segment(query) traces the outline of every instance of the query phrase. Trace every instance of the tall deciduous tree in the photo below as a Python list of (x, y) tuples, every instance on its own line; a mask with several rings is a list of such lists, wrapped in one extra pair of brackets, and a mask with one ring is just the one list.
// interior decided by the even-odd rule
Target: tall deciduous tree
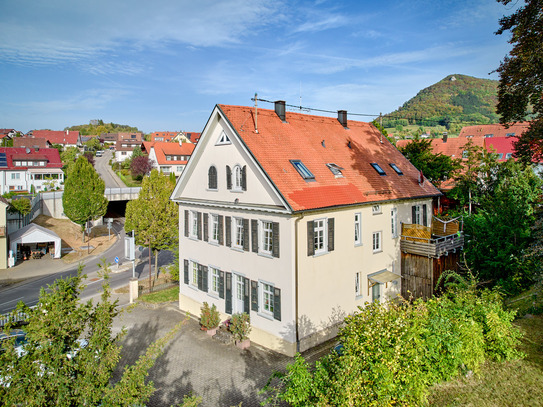
[(108, 202), (104, 195), (105, 188), (105, 184), (93, 167), (84, 156), (80, 156), (73, 166), (65, 183), (63, 197), (62, 196), (64, 212), (69, 219), (81, 226), (84, 234), (84, 227), (87, 221), (96, 219), (102, 216), (106, 213)]
[(175, 247), (178, 243), (178, 209), (175, 203), (169, 199), (175, 185), (169, 179), (169, 177), (154, 169), (149, 176), (144, 177), (138, 199), (128, 202), (126, 210), (125, 230), (128, 232), (134, 230), (137, 245), (150, 245), (155, 254), (155, 272), (157, 271), (158, 255), (159, 251)]
[[(120, 359), (120, 342), (125, 332), (113, 334), (113, 320), (119, 313), (116, 301), (112, 301), (109, 287), (107, 266), (105, 262), (101, 265), (105, 282), (101, 300), (95, 304), (90, 301), (80, 304), (79, 295), (83, 289), (81, 266), (76, 276), (58, 280), (46, 290), (42, 288), (38, 305), (30, 308), (21, 303), (17, 308), (28, 316), (28, 324), (25, 328), (27, 342), (22, 356), (16, 352), (12, 344), (2, 343), (5, 351), (0, 353), (0, 398), (2, 405), (51, 406), (126, 406), (143, 405), (154, 391), (153, 383), (144, 383), (149, 370), (160, 355), (164, 346), (181, 326), (177, 325), (170, 333), (150, 346), (134, 365), (125, 367), (122, 377), (115, 384), (111, 380), (115, 369)], [(83, 347), (82, 338), (88, 344)]]
[(138, 179), (142, 179), (146, 175), (150, 173), (153, 167), (152, 163), (146, 155), (135, 157), (131, 160), (130, 168), (133, 178)]
[[(543, 0), (523, 0), (524, 6), (519, 8), (511, 15), (500, 19), (500, 29), (495, 33), (500, 35), (508, 31), (512, 33), (509, 42), (513, 47), (509, 54), (504, 59), (497, 70), (500, 77), (497, 111), (501, 116), (500, 122), (506, 124), (525, 120), (526, 116), (531, 116), (532, 120), (529, 128), (519, 139), (515, 146), (516, 155), (525, 163), (543, 160), (543, 77), (542, 73), (543, 59)], [(510, 0), (496, 0), (500, 3), (507, 5), (511, 3), (518, 4)]]

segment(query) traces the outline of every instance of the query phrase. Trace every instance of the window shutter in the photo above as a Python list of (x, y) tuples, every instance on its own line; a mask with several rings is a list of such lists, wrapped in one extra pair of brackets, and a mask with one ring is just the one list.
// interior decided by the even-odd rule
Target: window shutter
[(424, 226), (428, 226), (427, 210), (427, 206), (428, 205), (424, 204), (422, 206), (422, 212), (423, 224)]
[(223, 271), (219, 271), (219, 298), (224, 299), (225, 297), (224, 291), (225, 285), (225, 274)]
[(252, 252), (258, 253), (258, 220), (251, 219), (251, 234)]
[(226, 245), (227, 247), (231, 247), (231, 217), (227, 216), (226, 218), (225, 216), (225, 229)]
[(185, 237), (188, 237), (189, 233), (189, 211), (187, 210), (185, 210), (185, 216), (184, 214), (185, 223), (184, 227)]
[(246, 191), (247, 189), (246, 172), (246, 166), (243, 166), (242, 170), (241, 168), (241, 186), (243, 191)]
[(226, 272), (225, 275), (225, 313), (230, 314), (232, 314), (232, 273)]
[(250, 230), (249, 219), (243, 219), (243, 229), (244, 241), (243, 250), (245, 251), (249, 251), (250, 249), (250, 244), (249, 240), (250, 236)]
[(256, 281), (251, 280), (251, 310), (257, 312), (258, 312), (259, 308), (258, 297), (258, 282)]
[(218, 238), (219, 245), (223, 245), (224, 244), (223, 231), (223, 216), (221, 215), (218, 216), (218, 220), (219, 224), (218, 223), (219, 240)]
[(203, 290), (203, 266), (200, 264), (198, 264), (198, 288), (199, 290)]
[(202, 214), (201, 212), (197, 212), (197, 238), (200, 240), (202, 240)]
[(329, 218), (328, 221), (328, 251), (330, 252), (334, 250), (334, 222), (334, 218)]
[(414, 206), (416, 205), (412, 206), (412, 224), (416, 224), (416, 206)]
[(273, 235), (272, 238), (272, 256), (276, 258), (279, 258), (279, 223), (277, 222), (273, 222), (272, 227), (272, 231)]
[(204, 213), (203, 216), (203, 235), (204, 241), (206, 241), (207, 242), (209, 238), (209, 232), (208, 217), (209, 217), (207, 213)]
[(226, 175), (227, 189), (230, 190), (232, 189), (232, 172), (230, 167), (228, 166), (226, 166)]
[(244, 312), (248, 314), (250, 313), (250, 298), (249, 294), (250, 288), (249, 290), (250, 281), (248, 278), (244, 278), (244, 282), (243, 286), (244, 292), (244, 299), (243, 297), (244, 305)]
[(202, 275), (203, 273), (202, 280), (202, 289), (204, 292), (208, 292), (208, 267), (206, 266), (202, 266)]
[(189, 261), (185, 259), (184, 262), (184, 283), (188, 285), (189, 283)]
[(278, 288), (274, 288), (274, 319), (281, 321), (281, 290)]
[(310, 256), (314, 255), (314, 222), (312, 221), (308, 221), (307, 226), (307, 246), (308, 256)]

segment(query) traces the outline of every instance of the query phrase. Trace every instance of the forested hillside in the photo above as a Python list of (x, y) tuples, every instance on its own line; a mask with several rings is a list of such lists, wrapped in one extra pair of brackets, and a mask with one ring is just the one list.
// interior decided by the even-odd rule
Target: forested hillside
[(495, 113), (497, 101), (497, 91), (498, 81), (492, 80), (475, 78), (470, 76), (454, 74), (448, 76), (439, 82), (421, 91), (397, 110), (385, 116), (382, 123), (386, 127), (395, 127), (399, 125), (404, 126), (412, 124), (423, 126), (435, 126), (440, 125), (449, 128), (452, 123), (477, 124), (497, 123), (500, 117)]
[(97, 120), (85, 125), (77, 125), (65, 128), (64, 130), (70, 130), (79, 131), (81, 135), (99, 135), (103, 133), (132, 132), (139, 132), (138, 127), (131, 127), (131, 126), (112, 123), (105, 123), (101, 120)]

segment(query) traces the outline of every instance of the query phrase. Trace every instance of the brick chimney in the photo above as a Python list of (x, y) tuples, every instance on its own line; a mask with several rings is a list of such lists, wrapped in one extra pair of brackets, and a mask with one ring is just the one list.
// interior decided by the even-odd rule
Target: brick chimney
[(285, 105), (285, 101), (275, 101), (275, 112), (282, 121), (285, 122), (286, 120), (286, 114)]
[(345, 110), (338, 110), (338, 120), (343, 127), (346, 128), (347, 128), (347, 111)]
[(446, 143), (448, 138), (448, 134), (447, 132), (443, 132), (443, 143)]

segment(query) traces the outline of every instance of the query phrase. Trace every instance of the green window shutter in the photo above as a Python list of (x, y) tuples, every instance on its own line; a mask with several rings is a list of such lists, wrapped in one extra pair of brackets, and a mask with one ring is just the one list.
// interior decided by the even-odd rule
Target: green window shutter
[(422, 212), (423, 224), (424, 226), (428, 226), (427, 208), (427, 206), (428, 205), (424, 204), (422, 206)]
[(312, 221), (308, 221), (307, 224), (307, 248), (308, 256), (310, 256), (314, 255), (314, 222)]
[(246, 170), (246, 166), (243, 166), (242, 170), (241, 168), (241, 177), (242, 175), (241, 184), (242, 190), (245, 191), (247, 190)]
[(273, 222), (272, 227), (272, 234), (273, 232), (272, 241), (272, 256), (276, 258), (279, 258), (279, 223), (277, 222)]
[(223, 229), (223, 217), (224, 216), (220, 215), (218, 217), (218, 222), (219, 222), (218, 226), (219, 236), (219, 240), (218, 238), (219, 245), (223, 245), (224, 244)]
[(258, 282), (256, 281), (251, 280), (251, 310), (257, 312), (259, 311), (258, 294)]
[(334, 218), (329, 218), (328, 221), (328, 250), (329, 252), (334, 250)]
[(416, 222), (416, 206), (414, 206), (416, 205), (412, 206), (412, 224), (415, 224)]
[(227, 247), (231, 247), (231, 217), (227, 216), (226, 218), (225, 216), (225, 235), (226, 245)]
[(274, 319), (280, 321), (281, 321), (281, 290), (278, 288), (274, 288)]
[(225, 313), (230, 314), (232, 314), (232, 273), (226, 272), (225, 275)]
[(209, 217), (207, 213), (204, 213), (203, 216), (203, 237), (206, 242), (209, 240), (209, 236), (208, 217)]
[(202, 214), (201, 212), (197, 212), (197, 238), (200, 240), (202, 240)]
[(202, 269), (202, 289), (204, 292), (208, 292), (208, 268), (207, 266), (203, 266)]
[(248, 314), (250, 313), (250, 294), (249, 296), (250, 288), (250, 281), (248, 278), (244, 278), (243, 291), (244, 289), (244, 299), (243, 297), (244, 305), (244, 312)]
[(185, 259), (184, 262), (184, 283), (188, 285), (189, 283), (189, 261)]
[(245, 251), (249, 251), (250, 249), (250, 241), (249, 243), (250, 235), (250, 228), (249, 219), (243, 219), (243, 231), (244, 239), (243, 250)]
[(198, 288), (199, 290), (203, 290), (203, 266), (200, 264), (198, 264)]
[(223, 271), (219, 271), (219, 298), (224, 299), (225, 297), (224, 291), (225, 285), (225, 274)]
[(251, 219), (251, 235), (252, 251), (256, 253), (258, 252), (258, 220)]
[(227, 190), (231, 190), (232, 188), (232, 172), (230, 167), (228, 166), (226, 166), (226, 176)]
[(184, 216), (185, 222), (184, 229), (185, 237), (188, 237), (189, 233), (189, 211), (187, 210), (184, 211)]

